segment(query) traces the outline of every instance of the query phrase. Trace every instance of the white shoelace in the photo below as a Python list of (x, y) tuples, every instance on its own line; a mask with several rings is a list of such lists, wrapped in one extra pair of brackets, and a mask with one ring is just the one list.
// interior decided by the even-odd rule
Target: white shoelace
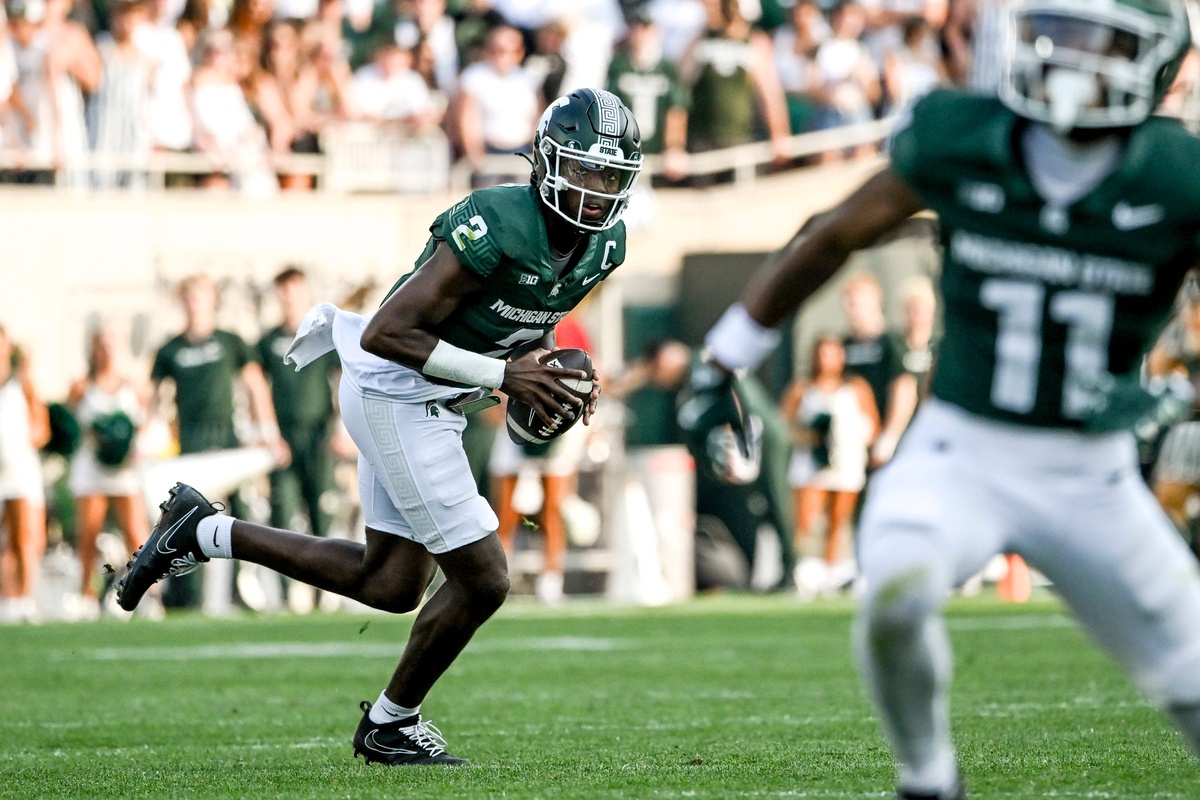
[(168, 575), (174, 577), (185, 575), (194, 571), (199, 568), (200, 563), (194, 554), (189, 553), (184, 556), (173, 558), (171, 563), (172, 565), (168, 572)]
[(418, 746), (428, 750), (430, 756), (435, 757), (446, 751), (447, 744), (439, 730), (430, 723), (422, 720), (412, 726), (404, 728), (400, 731), (410, 737)]

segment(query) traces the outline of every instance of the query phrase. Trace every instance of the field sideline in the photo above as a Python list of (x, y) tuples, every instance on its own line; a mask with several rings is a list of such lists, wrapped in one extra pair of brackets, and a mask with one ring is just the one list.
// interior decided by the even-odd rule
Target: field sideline
[[(181, 617), (162, 623), (108, 623), (0, 629), (0, 798), (99, 797), (224, 798), (228, 797), (795, 798), (890, 798), (890, 757), (853, 669), (848, 643), (851, 614), (847, 602), (799, 606), (792, 598), (718, 597), (662, 610), (617, 610), (587, 602), (552, 613), (514, 602), (489, 623), (427, 701), (424, 711), (471, 766), (455, 769), (367, 767), (351, 757), (350, 737), (359, 718), (358, 701), (376, 697), (398, 654), (412, 617), (322, 616), (223, 620)], [(977, 598), (953, 602), (949, 618), (958, 669), (952, 702), (957, 739), (972, 798), (1200, 798), (1200, 770), (1167, 724), (1047, 598), (1021, 608)]]

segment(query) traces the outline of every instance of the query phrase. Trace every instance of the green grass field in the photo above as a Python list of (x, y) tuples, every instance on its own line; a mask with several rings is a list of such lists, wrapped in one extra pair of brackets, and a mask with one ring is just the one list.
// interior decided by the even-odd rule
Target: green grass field
[[(487, 625), (425, 704), (424, 711), (471, 766), (457, 769), (367, 767), (351, 756), (350, 737), (359, 718), (358, 701), (376, 697), (403, 643), (411, 618), (336, 616), (211, 620), (183, 616), (160, 624), (140, 622), (0, 629), (0, 797), (283, 797), (736, 798), (740, 797), (887, 798), (892, 782), (890, 758), (850, 661), (848, 603), (801, 606), (789, 598), (721, 597), (662, 610), (613, 610), (590, 602), (553, 613), (514, 603)], [(1052, 600), (1014, 608), (987, 599), (953, 602), (949, 618), (958, 663), (953, 704), (958, 746), (973, 798), (1200, 798), (1200, 770), (1166, 723), (1076, 629)]]

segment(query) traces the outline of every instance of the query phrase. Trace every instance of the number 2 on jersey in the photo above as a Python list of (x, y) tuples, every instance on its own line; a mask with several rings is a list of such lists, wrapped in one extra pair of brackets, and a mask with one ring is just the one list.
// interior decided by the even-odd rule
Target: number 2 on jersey
[[(992, 381), (991, 402), (999, 409), (1024, 414), (1033, 410), (1036, 401), (1043, 344), (1043, 309), (1047, 289), (1042, 284), (993, 278), (983, 281), (980, 292), (980, 304), (999, 315), (996, 342), (996, 363)], [(1067, 327), (1062, 405), (1063, 417), (1079, 419), (1090, 410), (1093, 391), (1099, 376), (1107, 370), (1115, 302), (1112, 295), (1079, 291), (1061, 291), (1052, 296), (1047, 310), (1052, 321)]]

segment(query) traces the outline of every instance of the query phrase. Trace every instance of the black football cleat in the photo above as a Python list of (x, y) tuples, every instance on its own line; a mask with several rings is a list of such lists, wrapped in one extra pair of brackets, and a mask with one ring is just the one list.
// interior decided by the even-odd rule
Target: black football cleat
[(466, 765), (470, 761), (449, 755), (446, 751), (446, 742), (436, 727), (422, 720), (419, 714), (402, 720), (381, 724), (373, 722), (369, 716), (372, 705), (367, 700), (359, 704), (364, 714), (353, 738), (354, 754), (356, 759), (361, 754), (367, 764), (376, 763), (391, 765)]
[(191, 572), (210, 559), (201, 552), (197, 536), (197, 524), (202, 519), (217, 513), (218, 509), (191, 486), (178, 482), (170, 491), (170, 498), (159, 506), (162, 513), (147, 542), (134, 555), (127, 566), (127, 571), (117, 588), (117, 602), (125, 611), (133, 611), (149, 588), (165, 576), (180, 576)]

